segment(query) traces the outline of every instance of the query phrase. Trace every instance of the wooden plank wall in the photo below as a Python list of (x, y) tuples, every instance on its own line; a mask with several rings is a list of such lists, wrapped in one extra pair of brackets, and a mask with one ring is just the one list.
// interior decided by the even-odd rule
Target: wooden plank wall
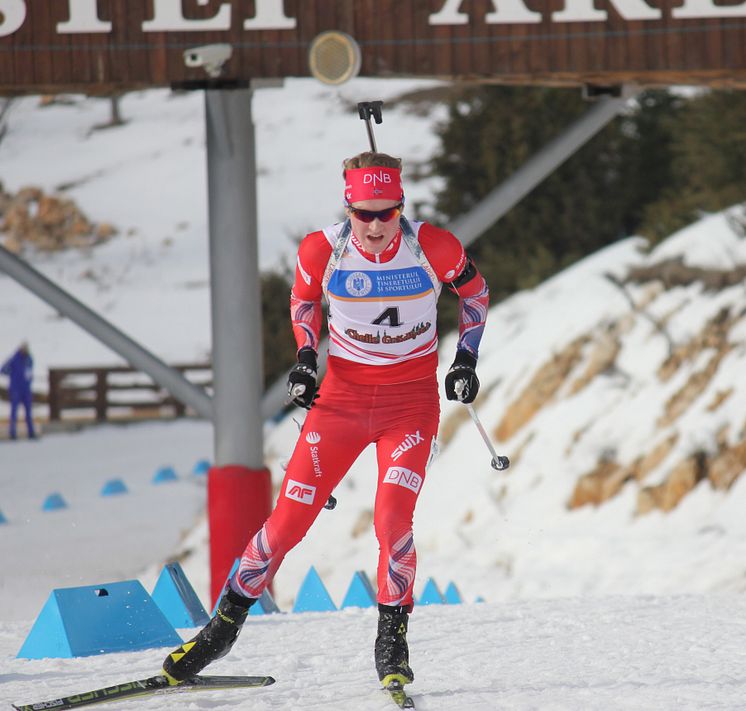
[(143, 32), (142, 24), (153, 17), (153, 0), (98, 0), (99, 19), (113, 23), (112, 33), (58, 34), (56, 25), (69, 19), (66, 0), (27, 1), (26, 22), (12, 35), (0, 36), (0, 93), (77, 90), (92, 92), (155, 86), (206, 78), (202, 70), (184, 67), (182, 52), (192, 46), (229, 41), (235, 53), (225, 70), (226, 79), (276, 78), (308, 75), (307, 50), (317, 33), (334, 28), (351, 34), (362, 47), (362, 76), (424, 76), (489, 80), (511, 83), (571, 84), (637, 82), (643, 84), (695, 83), (728, 86), (746, 86), (746, 17), (677, 20), (672, 17), (672, 8), (681, 6), (681, 0), (646, 0), (663, 12), (662, 19), (650, 21), (625, 21), (610, 0), (596, 0), (595, 7), (606, 10), (609, 18), (601, 22), (552, 22), (551, 13), (563, 10), (565, 0), (524, 0), (528, 9), (542, 14), (542, 22), (527, 24), (487, 24), (484, 16), (495, 9), (492, 0), (463, 0), (459, 11), (469, 13), (469, 24), (431, 25), (428, 17), (442, 9), (445, 0), (284, 0), (285, 15), (296, 19), (295, 29), (245, 30), (242, 23), (254, 15), (255, 3), (248, 0), (211, 0), (203, 5), (194, 0), (181, 0), (185, 18), (211, 19), (227, 1), (232, 5), (232, 20), (230, 30), (205, 32)]

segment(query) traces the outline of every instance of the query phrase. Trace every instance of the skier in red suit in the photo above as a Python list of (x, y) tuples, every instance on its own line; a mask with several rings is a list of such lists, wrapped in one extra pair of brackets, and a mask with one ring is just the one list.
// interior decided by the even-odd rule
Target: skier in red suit
[[(210, 623), (195, 638), (170, 654), (163, 671), (177, 684), (231, 649), (249, 609), (267, 587), (288, 551), (301, 541), (331, 494), (363, 449), (375, 442), (378, 466), (374, 526), (380, 549), (377, 575), (378, 631), (374, 650), (377, 673), (384, 686), (413, 681), (406, 637), (416, 569), (416, 554), (412, 529), (413, 514), (435, 446), (440, 410), (437, 378), (437, 301), (443, 284), (459, 296), (459, 337), (455, 357), (444, 382), (448, 399), (471, 403), (480, 387), (475, 370), (489, 299), (486, 283), (454, 234), (429, 224), (405, 219), (400, 159), (367, 151), (344, 162), (346, 220), (307, 235), (300, 244), (290, 302), (291, 321), (298, 348), (298, 361), (288, 376), (288, 392), (294, 403), (309, 410), (286, 473), (274, 511), (248, 545)], [(328, 301), (329, 358), (327, 374), (317, 391), (317, 358), (322, 320), (322, 297)]]

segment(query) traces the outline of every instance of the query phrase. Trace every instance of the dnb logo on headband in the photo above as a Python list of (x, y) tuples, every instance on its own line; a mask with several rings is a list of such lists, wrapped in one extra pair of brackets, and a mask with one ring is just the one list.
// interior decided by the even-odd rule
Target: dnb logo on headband
[(363, 184), (372, 188), (374, 196), (382, 196), (384, 193), (384, 188), (388, 186), (392, 183), (392, 179), (391, 175), (382, 171), (378, 172), (374, 172), (363, 175)]
[(345, 171), (345, 199), (351, 203), (374, 199), (382, 199), (400, 201), (403, 196), (400, 169), (376, 166), (372, 167), (349, 169)]

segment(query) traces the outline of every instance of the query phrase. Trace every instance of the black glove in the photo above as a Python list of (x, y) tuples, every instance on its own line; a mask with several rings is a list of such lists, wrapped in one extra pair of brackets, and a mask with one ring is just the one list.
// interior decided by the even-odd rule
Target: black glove
[(317, 359), (316, 354), (311, 347), (304, 347), (298, 353), (298, 362), (291, 370), (288, 377), (288, 395), (296, 406), (310, 409), (316, 393), (317, 371)]
[[(480, 383), (475, 371), (477, 359), (467, 351), (458, 349), (454, 361), (446, 375), (445, 380), (445, 385), (446, 395), (448, 400), (457, 400), (465, 403), (469, 403), (473, 402), (477, 395), (479, 389)], [(460, 397), (457, 392), (456, 385), (460, 380), (464, 387), (459, 386), (460, 390)]]

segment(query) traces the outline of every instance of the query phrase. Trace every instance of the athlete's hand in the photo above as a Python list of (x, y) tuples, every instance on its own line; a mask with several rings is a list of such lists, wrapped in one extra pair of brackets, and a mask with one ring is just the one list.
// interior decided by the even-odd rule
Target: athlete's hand
[(288, 395), (292, 402), (297, 406), (309, 409), (313, 402), (316, 393), (317, 371), (317, 361), (316, 354), (311, 348), (305, 347), (298, 352), (298, 361), (289, 374), (287, 383), (288, 387)]
[(446, 395), (448, 400), (457, 400), (467, 404), (473, 402), (477, 395), (480, 384), (475, 371), (477, 360), (468, 351), (458, 349), (454, 361), (446, 375), (445, 380)]

